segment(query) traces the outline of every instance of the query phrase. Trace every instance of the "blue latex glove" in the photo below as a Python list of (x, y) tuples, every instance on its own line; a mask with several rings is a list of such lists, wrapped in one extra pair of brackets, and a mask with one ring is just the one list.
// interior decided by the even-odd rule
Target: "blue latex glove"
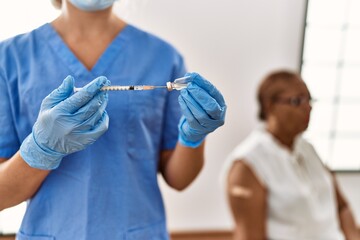
[(183, 114), (179, 124), (179, 142), (186, 146), (195, 148), (199, 146), (205, 138), (207, 134), (213, 131), (224, 124), (226, 109), (225, 101), (221, 93), (216, 88), (216, 87), (196, 73), (192, 73), (185, 75), (191, 77), (191, 82), (189, 83), (187, 88), (181, 90), (179, 98), (179, 103)]
[(109, 119), (105, 109), (107, 104), (108, 98), (106, 91), (100, 91), (100, 88), (111, 83), (104, 77), (98, 77), (84, 87), (77, 93), (73, 94), (74, 84), (74, 77), (68, 76), (61, 85), (46, 97), (42, 102), (41, 108), (36, 122), (33, 127), (32, 132), (22, 143), (20, 149), (20, 153), (23, 159), (32, 167), (48, 170), (57, 168), (64, 156), (82, 150), (94, 142), (107, 130)]

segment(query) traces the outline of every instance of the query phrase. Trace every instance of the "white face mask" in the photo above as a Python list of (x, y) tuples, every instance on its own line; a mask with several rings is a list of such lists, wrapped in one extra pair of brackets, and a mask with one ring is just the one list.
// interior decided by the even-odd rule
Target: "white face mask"
[(91, 12), (105, 9), (113, 5), (113, 3), (117, 0), (69, 0), (74, 6), (82, 10)]

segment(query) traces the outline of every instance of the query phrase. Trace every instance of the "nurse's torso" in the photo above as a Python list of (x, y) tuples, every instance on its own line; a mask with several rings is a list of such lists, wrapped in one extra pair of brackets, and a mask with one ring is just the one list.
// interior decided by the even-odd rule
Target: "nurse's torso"
[[(85, 150), (65, 157), (59, 168), (51, 172), (29, 204), (17, 238), (30, 240), (63, 239), (160, 239), (168, 239), (163, 203), (157, 182), (157, 175), (159, 152), (165, 147), (164, 139), (171, 139), (174, 146), (177, 136), (177, 124), (180, 114), (177, 104), (168, 105), (169, 99), (175, 99), (176, 92), (170, 93), (164, 90), (136, 91), (109, 92), (109, 101), (107, 109), (110, 118), (109, 129), (99, 140)], [(181, 58), (171, 47), (160, 40), (131, 26), (127, 26), (114, 40), (91, 71), (87, 70), (76, 58), (62, 41), (49, 23), (32, 32), (4, 43), (2, 50), (6, 57), (1, 64), (5, 65), (16, 129), (20, 143), (31, 131), (32, 126), (36, 120), (42, 99), (58, 86), (67, 75), (74, 75), (76, 87), (81, 87), (95, 78), (102, 75), (107, 77), (113, 85), (162, 85), (171, 80), (184, 74)], [(174, 124), (174, 130), (165, 132), (164, 126)], [(172, 108), (173, 114), (171, 118), (165, 114), (167, 108)]]

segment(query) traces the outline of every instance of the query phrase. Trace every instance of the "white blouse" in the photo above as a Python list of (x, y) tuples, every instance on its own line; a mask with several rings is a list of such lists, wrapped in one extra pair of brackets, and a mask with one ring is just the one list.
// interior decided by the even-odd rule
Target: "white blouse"
[(270, 133), (263, 129), (259, 129), (252, 132), (252, 134), (231, 153), (227, 161), (224, 175), (227, 176), (228, 172), (234, 161), (242, 159), (251, 168), (268, 192), (267, 207), (267, 238), (277, 240), (341, 240), (345, 239), (340, 227), (337, 214), (337, 205), (334, 184), (331, 175), (325, 168), (312, 145), (300, 136), (295, 140), (293, 153), (291, 152), (277, 141)]

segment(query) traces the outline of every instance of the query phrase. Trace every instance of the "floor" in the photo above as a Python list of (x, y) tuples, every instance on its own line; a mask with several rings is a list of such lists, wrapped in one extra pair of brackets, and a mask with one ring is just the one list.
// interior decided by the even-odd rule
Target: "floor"
[(15, 240), (15, 236), (0, 236), (0, 240)]
[[(231, 232), (223, 231), (215, 231), (211, 232), (207, 231), (205, 232), (184, 232), (172, 233), (171, 236), (171, 240), (232, 240), (232, 236)], [(15, 240), (15, 236), (0, 236), (0, 240)]]
[(228, 231), (211, 231), (213, 232), (208, 231), (206, 232), (186, 232), (172, 233), (171, 236), (171, 240), (233, 240), (232, 235), (232, 233)]

